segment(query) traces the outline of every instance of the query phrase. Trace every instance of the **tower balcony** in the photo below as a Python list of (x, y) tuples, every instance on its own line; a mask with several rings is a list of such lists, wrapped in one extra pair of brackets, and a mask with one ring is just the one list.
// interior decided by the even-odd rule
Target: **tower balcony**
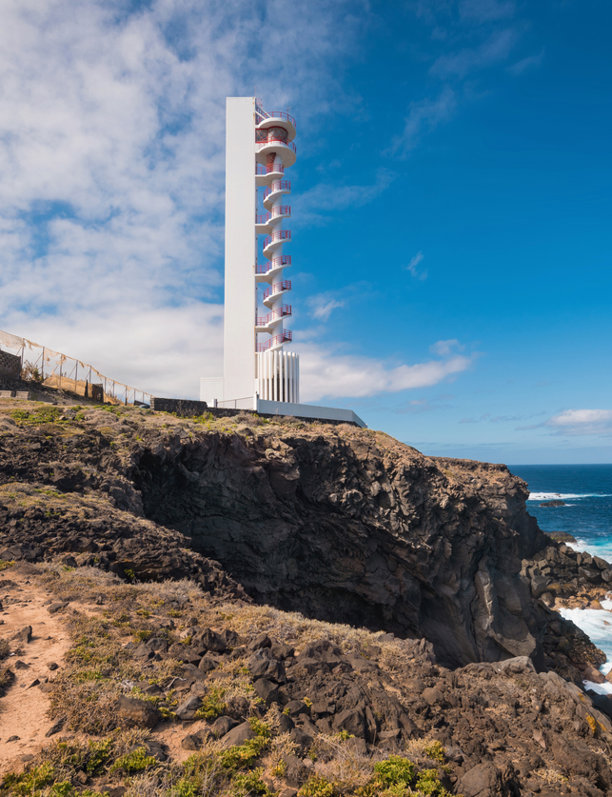
[(274, 329), (283, 318), (292, 315), (292, 309), (291, 305), (283, 305), (262, 316), (257, 316), (256, 318), (255, 331), (259, 333), (272, 333)]
[(273, 282), (274, 278), (280, 275), (285, 267), (291, 266), (291, 256), (287, 255), (278, 255), (270, 260), (269, 262), (261, 264), (256, 264), (255, 269), (255, 276), (256, 282)]
[(278, 349), (286, 342), (290, 342), (293, 334), (291, 330), (283, 330), (282, 332), (257, 345), (256, 351), (261, 352)]
[(256, 163), (256, 187), (269, 186), (272, 182), (280, 180), (283, 177), (285, 169), (284, 165), (276, 163)]
[(277, 127), (281, 127), (286, 130), (288, 140), (294, 140), (296, 133), (296, 123), (294, 117), (288, 113), (283, 111), (275, 111), (267, 112), (257, 105), (256, 110), (257, 117), (256, 124), (256, 129), (261, 130)]
[(259, 163), (265, 163), (268, 155), (274, 155), (280, 158), (284, 167), (290, 167), (296, 162), (296, 147), (294, 143), (283, 139), (279, 136), (272, 136), (272, 135), (263, 140), (256, 140), (256, 158)]
[(263, 204), (266, 209), (270, 210), (275, 200), (281, 195), (290, 193), (291, 189), (291, 182), (287, 180), (275, 180), (265, 189), (263, 196)]
[(285, 242), (291, 239), (291, 230), (276, 230), (263, 240), (263, 255), (268, 258), (275, 250)]
[(285, 206), (275, 206), (269, 212), (261, 214), (256, 214), (255, 225), (256, 223), (256, 233), (260, 234), (272, 232), (275, 222), (283, 218), (288, 218), (291, 214), (291, 206), (287, 205)]
[(267, 307), (271, 307), (279, 296), (289, 292), (292, 288), (292, 284), (290, 280), (283, 280), (269, 286), (263, 293), (262, 302)]

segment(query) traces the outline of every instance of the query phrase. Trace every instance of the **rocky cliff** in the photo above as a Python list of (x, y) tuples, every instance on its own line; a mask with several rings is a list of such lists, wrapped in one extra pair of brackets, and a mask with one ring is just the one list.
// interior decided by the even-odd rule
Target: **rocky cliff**
[(0, 521), (5, 526), (4, 547), (21, 546), (21, 555), (33, 559), (62, 552), (79, 553), (78, 563), (97, 564), (141, 578), (187, 575), (226, 586), (257, 601), (318, 618), (430, 640), (440, 662), (454, 666), (527, 654), (540, 669), (554, 661), (567, 673), (567, 656), (560, 660), (553, 641), (560, 633), (574, 640), (564, 648), (597, 658), (583, 637), (532, 596), (528, 580), (521, 575), (521, 563), (542, 551), (549, 543), (525, 509), (526, 486), (503, 466), (458, 460), (430, 458), (378, 431), (288, 421), (275, 423), (247, 416), (237, 421), (204, 419), (199, 423), (141, 410), (60, 408), (33, 404), (27, 409), (3, 412), (0, 442)]
[[(88, 794), (302, 797), (374, 797), (381, 794), (485, 797), (522, 795), (596, 797), (612, 793), (612, 724), (577, 685), (585, 668), (602, 658), (585, 636), (550, 607), (574, 582), (602, 590), (612, 577), (603, 563), (593, 563), (546, 538), (525, 510), (526, 486), (503, 466), (427, 457), (381, 433), (348, 427), (253, 418), (188, 420), (131, 408), (73, 407), (0, 400), (0, 610), (18, 632), (0, 643), (0, 686), (18, 710), (20, 686), (40, 689), (50, 696), (50, 719), (37, 725), (40, 739), (66, 731), (60, 742), (32, 752), (18, 732), (0, 740), (3, 755), (23, 744), (25, 772), (5, 765), (0, 794)], [(71, 640), (64, 659), (48, 674), (32, 644), (54, 644), (48, 628), (64, 626)], [(41, 627), (17, 628), (28, 604)], [(612, 715), (604, 698), (597, 707)]]

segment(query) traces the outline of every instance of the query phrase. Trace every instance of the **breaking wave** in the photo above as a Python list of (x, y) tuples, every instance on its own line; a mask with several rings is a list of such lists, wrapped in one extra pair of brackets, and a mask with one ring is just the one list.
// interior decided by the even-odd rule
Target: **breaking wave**
[(542, 492), (533, 492), (529, 494), (528, 501), (535, 501), (560, 500), (572, 499), (591, 498), (601, 498), (610, 497), (611, 494), (583, 493), (582, 494), (568, 493)]

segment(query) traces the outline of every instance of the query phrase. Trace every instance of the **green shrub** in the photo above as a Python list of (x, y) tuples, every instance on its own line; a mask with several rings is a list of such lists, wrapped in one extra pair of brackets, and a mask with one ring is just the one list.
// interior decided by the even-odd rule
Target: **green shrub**
[(419, 773), (416, 782), (416, 786), (418, 793), (430, 797), (451, 797), (451, 793), (444, 787), (440, 781), (437, 770), (433, 769), (427, 769)]
[(27, 797), (37, 794), (44, 788), (52, 785), (55, 778), (55, 768), (48, 761), (30, 770), (19, 775), (11, 773), (5, 776), (0, 785), (0, 790), (11, 795)]
[(269, 739), (271, 736), (271, 730), (269, 725), (256, 717), (250, 717), (249, 722), (250, 726), (256, 737), (260, 737), (264, 739)]
[(30, 411), (26, 410), (16, 410), (11, 412), (11, 416), (16, 422), (18, 426), (33, 425), (58, 422), (62, 413), (61, 409), (52, 405), (46, 405)]
[(440, 741), (436, 740), (424, 748), (424, 752), (426, 756), (432, 760), (442, 763), (446, 762), (446, 754), (443, 746)]
[[(219, 765), (215, 757), (209, 757), (197, 752), (188, 758), (183, 765), (183, 776), (172, 786), (167, 797), (199, 797), (203, 794), (218, 793), (211, 790), (220, 785), (221, 776), (226, 777), (219, 769)], [(204, 791), (205, 787), (209, 791)]]
[(255, 795), (262, 797), (274, 797), (274, 794), (261, 779), (262, 769), (258, 768), (250, 772), (238, 774), (232, 779), (232, 797), (255, 797)]
[(151, 768), (157, 764), (157, 759), (153, 756), (149, 756), (144, 746), (140, 746), (117, 759), (112, 766), (110, 771), (115, 772), (121, 770), (127, 774), (134, 774), (139, 773)]
[(392, 755), (387, 759), (379, 762), (374, 765), (374, 771), (377, 779), (382, 786), (395, 786), (410, 787), (414, 782), (416, 774), (416, 766), (409, 760), (400, 756)]
[(88, 749), (85, 755), (85, 770), (89, 775), (94, 776), (100, 774), (105, 768), (112, 756), (113, 752), (113, 744), (112, 739), (108, 738), (100, 741), (89, 741)]
[(221, 766), (229, 772), (235, 772), (239, 770), (250, 768), (259, 757), (267, 745), (267, 740), (262, 737), (256, 737), (247, 741), (241, 745), (231, 747), (221, 752), (219, 759)]
[(223, 698), (225, 690), (218, 687), (212, 687), (202, 701), (202, 703), (195, 713), (195, 717), (213, 720), (224, 714), (227, 708)]
[(322, 776), (314, 775), (300, 789), (298, 793), (298, 797), (340, 797), (340, 793), (336, 785)]

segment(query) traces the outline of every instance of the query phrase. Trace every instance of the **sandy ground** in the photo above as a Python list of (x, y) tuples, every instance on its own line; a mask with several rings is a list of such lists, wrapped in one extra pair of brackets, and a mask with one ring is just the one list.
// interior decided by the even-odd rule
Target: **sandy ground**
[[(0, 573), (0, 599), (4, 607), (0, 614), (0, 638), (10, 640), (13, 635), (29, 625), (33, 629), (30, 643), (9, 642), (13, 651), (17, 646), (21, 652), (11, 655), (5, 662), (17, 677), (0, 701), (0, 775), (24, 761), (23, 756), (35, 754), (44, 743), (49, 741), (45, 735), (54, 723), (48, 715), (49, 700), (39, 686), (55, 676), (49, 665), (55, 663), (61, 669), (66, 651), (69, 645), (69, 637), (58, 615), (50, 614), (44, 604), (49, 601), (51, 596), (37, 585), (34, 578), (22, 572), (17, 567), (8, 569)], [(13, 741), (7, 741), (14, 736), (20, 737)], [(32, 686), (37, 679), (41, 684)], [(19, 666), (18, 662), (22, 662), (26, 667)], [(8, 580), (15, 585), (7, 585)]]

